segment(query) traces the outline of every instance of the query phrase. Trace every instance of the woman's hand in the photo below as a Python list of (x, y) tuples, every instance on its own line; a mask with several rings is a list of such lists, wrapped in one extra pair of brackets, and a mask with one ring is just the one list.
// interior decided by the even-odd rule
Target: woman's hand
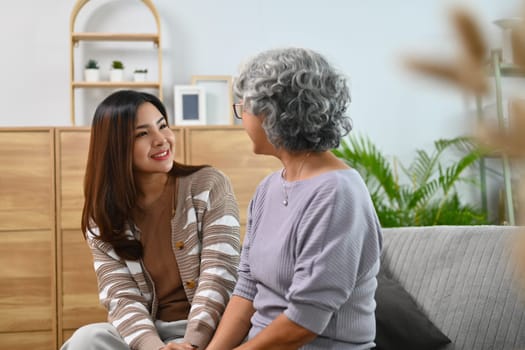
[(196, 346), (192, 345), (188, 343), (169, 343), (160, 349), (158, 350), (196, 350), (199, 348)]

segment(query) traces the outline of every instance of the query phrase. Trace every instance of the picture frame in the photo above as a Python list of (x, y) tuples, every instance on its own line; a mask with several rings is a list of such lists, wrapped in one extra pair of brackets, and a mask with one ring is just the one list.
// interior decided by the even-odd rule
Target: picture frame
[(206, 92), (206, 106), (207, 124), (212, 125), (233, 125), (235, 124), (232, 106), (233, 102), (232, 83), (233, 79), (232, 76), (224, 75), (195, 75), (191, 77), (192, 85), (203, 87)]
[(174, 125), (207, 125), (206, 104), (206, 99), (205, 88), (201, 86), (191, 85), (175, 85), (174, 90)]

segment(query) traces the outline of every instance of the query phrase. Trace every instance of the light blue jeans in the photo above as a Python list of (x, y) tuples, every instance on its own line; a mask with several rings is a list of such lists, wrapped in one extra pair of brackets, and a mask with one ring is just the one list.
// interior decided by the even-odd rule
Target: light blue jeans
[[(84, 326), (76, 330), (69, 340), (62, 345), (61, 350), (130, 350), (129, 346), (126, 344), (114, 326), (109, 323), (97, 323)], [(176, 343), (183, 342), (183, 340), (187, 325), (187, 320), (183, 320), (168, 322), (157, 320), (155, 324), (160, 337), (165, 344), (171, 342)]]

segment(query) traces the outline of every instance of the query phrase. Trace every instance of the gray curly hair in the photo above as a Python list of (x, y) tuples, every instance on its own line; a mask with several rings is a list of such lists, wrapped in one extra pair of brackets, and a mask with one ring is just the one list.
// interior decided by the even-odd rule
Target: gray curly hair
[(263, 127), (270, 142), (277, 148), (282, 148), (292, 152), (310, 151), (319, 152), (338, 147), (341, 138), (350, 132), (352, 128), (350, 118), (345, 114), (351, 99), (345, 76), (335, 71), (323, 56), (309, 49), (297, 48), (285, 48), (265, 51), (250, 59), (242, 68), (239, 76), (234, 85), (234, 94), (243, 101), (245, 109), (256, 116), (264, 116)]

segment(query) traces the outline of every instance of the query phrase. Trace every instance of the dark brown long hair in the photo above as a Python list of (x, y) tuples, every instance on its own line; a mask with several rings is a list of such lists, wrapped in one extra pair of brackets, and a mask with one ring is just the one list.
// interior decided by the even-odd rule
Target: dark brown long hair
[[(141, 243), (132, 237), (126, 236), (125, 229), (132, 226), (131, 217), (131, 209), (136, 206), (137, 192), (133, 171), (132, 156), (135, 137), (134, 133), (136, 116), (139, 106), (147, 102), (153, 104), (163, 116), (167, 124), (168, 120), (165, 107), (157, 97), (148, 93), (129, 90), (122, 90), (113, 93), (104, 99), (96, 109), (92, 122), (89, 151), (84, 181), (84, 195), (85, 199), (82, 215), (81, 227), (85, 238), (87, 234), (94, 226), (98, 227), (99, 233), (97, 238), (112, 245), (118, 255), (123, 259), (136, 260), (142, 257), (143, 251)], [(176, 177), (188, 175), (206, 166), (195, 166), (180, 164), (175, 162), (168, 175)]]

